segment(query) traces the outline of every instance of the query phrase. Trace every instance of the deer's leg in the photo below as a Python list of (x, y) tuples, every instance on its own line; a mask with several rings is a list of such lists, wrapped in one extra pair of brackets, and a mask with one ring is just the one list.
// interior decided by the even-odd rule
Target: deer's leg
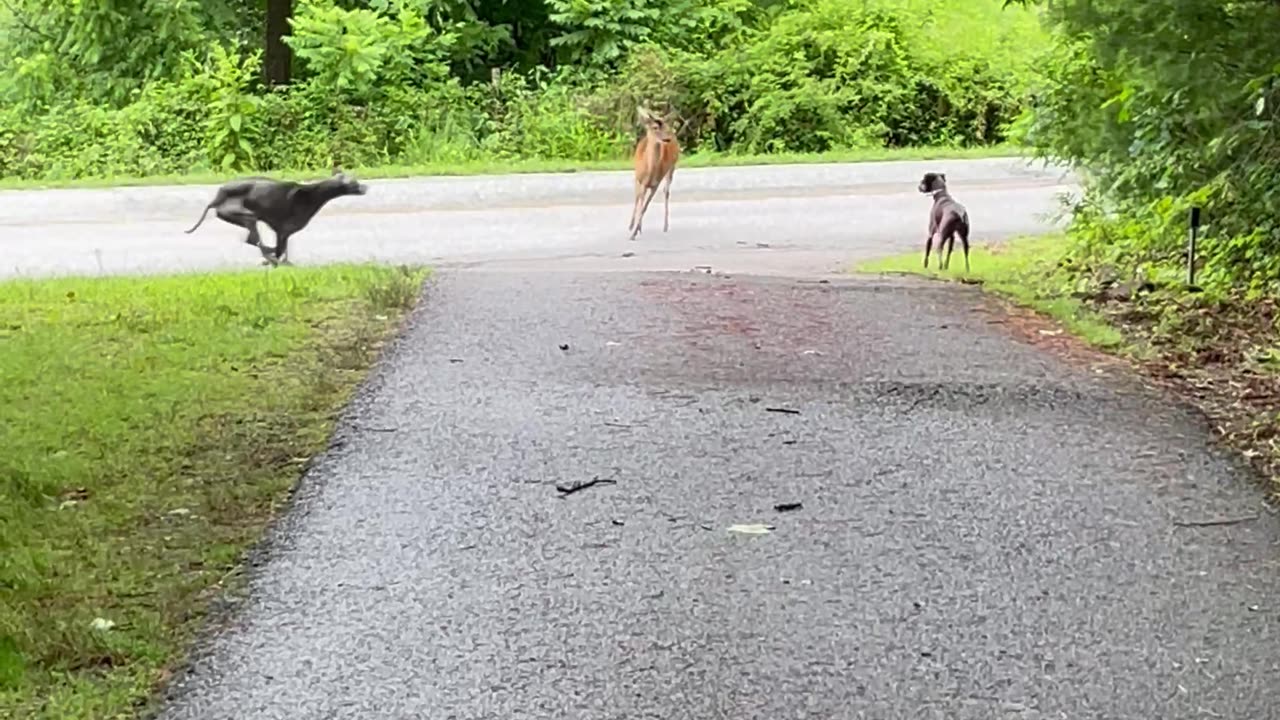
[(628, 230), (632, 230), (636, 227), (639, 211), (643, 197), (644, 185), (637, 179), (635, 185), (633, 208), (630, 221), (628, 226)]
[(646, 192), (643, 203), (640, 207), (632, 237), (633, 240), (642, 230), (642, 223), (644, 215), (653, 198), (656, 194), (658, 188), (656, 185), (651, 188), (645, 188)]
[(669, 228), (669, 202), (671, 186), (674, 172), (674, 167), (673, 171), (667, 175), (663, 188), (664, 196), (664, 222), (663, 233), (667, 232)]

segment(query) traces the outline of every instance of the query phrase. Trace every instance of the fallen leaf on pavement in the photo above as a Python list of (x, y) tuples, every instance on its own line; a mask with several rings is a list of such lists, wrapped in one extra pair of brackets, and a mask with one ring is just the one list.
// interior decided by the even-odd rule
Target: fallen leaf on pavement
[(729, 526), (728, 531), (743, 534), (768, 534), (774, 530), (775, 526), (763, 524), (736, 524)]

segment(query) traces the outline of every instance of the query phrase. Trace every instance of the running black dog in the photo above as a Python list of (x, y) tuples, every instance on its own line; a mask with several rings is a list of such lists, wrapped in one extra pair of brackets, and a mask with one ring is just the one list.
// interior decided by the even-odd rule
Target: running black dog
[[(245, 242), (259, 248), (264, 258), (263, 264), (288, 264), (287, 255), (289, 238), (306, 227), (319, 210), (332, 199), (347, 195), (364, 195), (368, 187), (335, 168), (334, 176), (311, 184), (259, 178), (232, 181), (221, 186), (194, 226), (185, 232), (191, 234), (201, 225), (209, 210), (216, 208), (216, 214), (220, 219), (249, 230)], [(258, 220), (266, 223), (276, 235), (277, 240), (274, 248), (263, 245), (257, 227)]]

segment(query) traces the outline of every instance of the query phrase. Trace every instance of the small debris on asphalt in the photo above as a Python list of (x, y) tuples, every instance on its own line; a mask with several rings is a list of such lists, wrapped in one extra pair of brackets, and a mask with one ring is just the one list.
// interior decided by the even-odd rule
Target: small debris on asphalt
[(556, 485), (556, 489), (565, 496), (578, 492), (597, 485), (610, 484), (616, 484), (615, 480), (596, 477), (591, 480), (575, 483), (568, 485)]
[(743, 534), (768, 534), (774, 530), (776, 526), (765, 524), (736, 524), (729, 526), (728, 531)]
[(782, 440), (782, 444), (787, 445), (792, 445), (797, 444), (798, 440), (793, 439)]
[(628, 251), (621, 254), (621, 257), (626, 258), (634, 257), (636, 253), (631, 251)]
[(712, 271), (712, 266), (708, 265), (697, 265), (692, 269), (695, 271), (702, 272), (709, 275)]
[(823, 353), (819, 351), (810, 349), (802, 352), (803, 355), (823, 355)]
[(463, 358), (451, 358), (450, 357), (449, 362), (453, 364), (458, 364), (463, 362)]
[(1223, 526), (1234, 525), (1254, 521), (1259, 519), (1259, 515), (1254, 514), (1248, 516), (1229, 518), (1215, 518), (1202, 520), (1188, 521), (1174, 521), (1174, 526), (1185, 527), (1200, 527)]
[(779, 503), (774, 505), (774, 509), (779, 512), (787, 512), (802, 509), (803, 506), (801, 502), (788, 502), (786, 503)]
[(567, 351), (570, 347), (568, 343), (564, 343), (559, 345), (559, 349), (563, 351)]
[(769, 243), (761, 242), (757, 242), (756, 245), (757, 248), (769, 248), (771, 247)]
[(787, 414), (800, 414), (800, 411), (794, 409), (782, 407), (766, 407), (764, 411), (769, 412)]
[(611, 520), (612, 525), (622, 527), (620, 526), (625, 526), (625, 525), (624, 521), (623, 521), (615, 519)]
[(608, 346), (619, 346), (622, 344), (616, 341), (606, 341), (605, 345)]

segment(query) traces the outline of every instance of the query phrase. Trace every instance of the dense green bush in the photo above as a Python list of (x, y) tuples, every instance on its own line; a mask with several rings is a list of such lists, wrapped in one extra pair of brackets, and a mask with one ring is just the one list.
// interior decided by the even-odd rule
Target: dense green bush
[(1086, 172), (1088, 189), (1072, 223), (1075, 266), (1088, 273), (1122, 271), (1155, 282), (1183, 276), (1188, 208), (1204, 207), (1205, 234), (1200, 253), (1206, 265), (1200, 278), (1212, 291), (1244, 286), (1256, 293), (1277, 291), (1280, 272), (1280, 142), (1276, 122), (1280, 101), (1280, 73), (1274, 40), (1280, 29), (1280, 4), (1210, 0), (1063, 0), (1048, 5), (1048, 17), (1061, 40), (1046, 50), (1040, 64), (1047, 70), (1032, 92), (1031, 111), (1017, 132), (1044, 156), (1066, 159)]
[[(183, 173), (193, 171), (239, 172), (396, 164), (405, 165), (515, 159), (595, 160), (625, 156), (636, 133), (635, 106), (643, 102), (673, 113), (687, 148), (750, 153), (824, 150), (865, 146), (995, 143), (1018, 112), (1033, 72), (1027, 60), (1045, 37), (1033, 12), (1002, 11), (997, 0), (545, 0), (519, 15), (498, 0), (296, 0), (288, 44), (294, 51), (294, 81), (284, 88), (263, 88), (258, 33), (247, 33), (225, 18), (248, 0), (208, 3), (104, 0), (106, 8), (131, 7), (122, 17), (72, 0), (58, 0), (44, 17), (45, 28), (65, 31), (69, 41), (54, 45), (48, 31), (34, 27), (36, 0), (23, 1), (0, 42), (0, 59), (13, 61), (0, 86), (0, 176), (58, 179)], [(118, 37), (95, 45), (91, 34), (104, 27), (125, 36), (128, 22), (165, 29), (173, 43), (135, 45)]]

